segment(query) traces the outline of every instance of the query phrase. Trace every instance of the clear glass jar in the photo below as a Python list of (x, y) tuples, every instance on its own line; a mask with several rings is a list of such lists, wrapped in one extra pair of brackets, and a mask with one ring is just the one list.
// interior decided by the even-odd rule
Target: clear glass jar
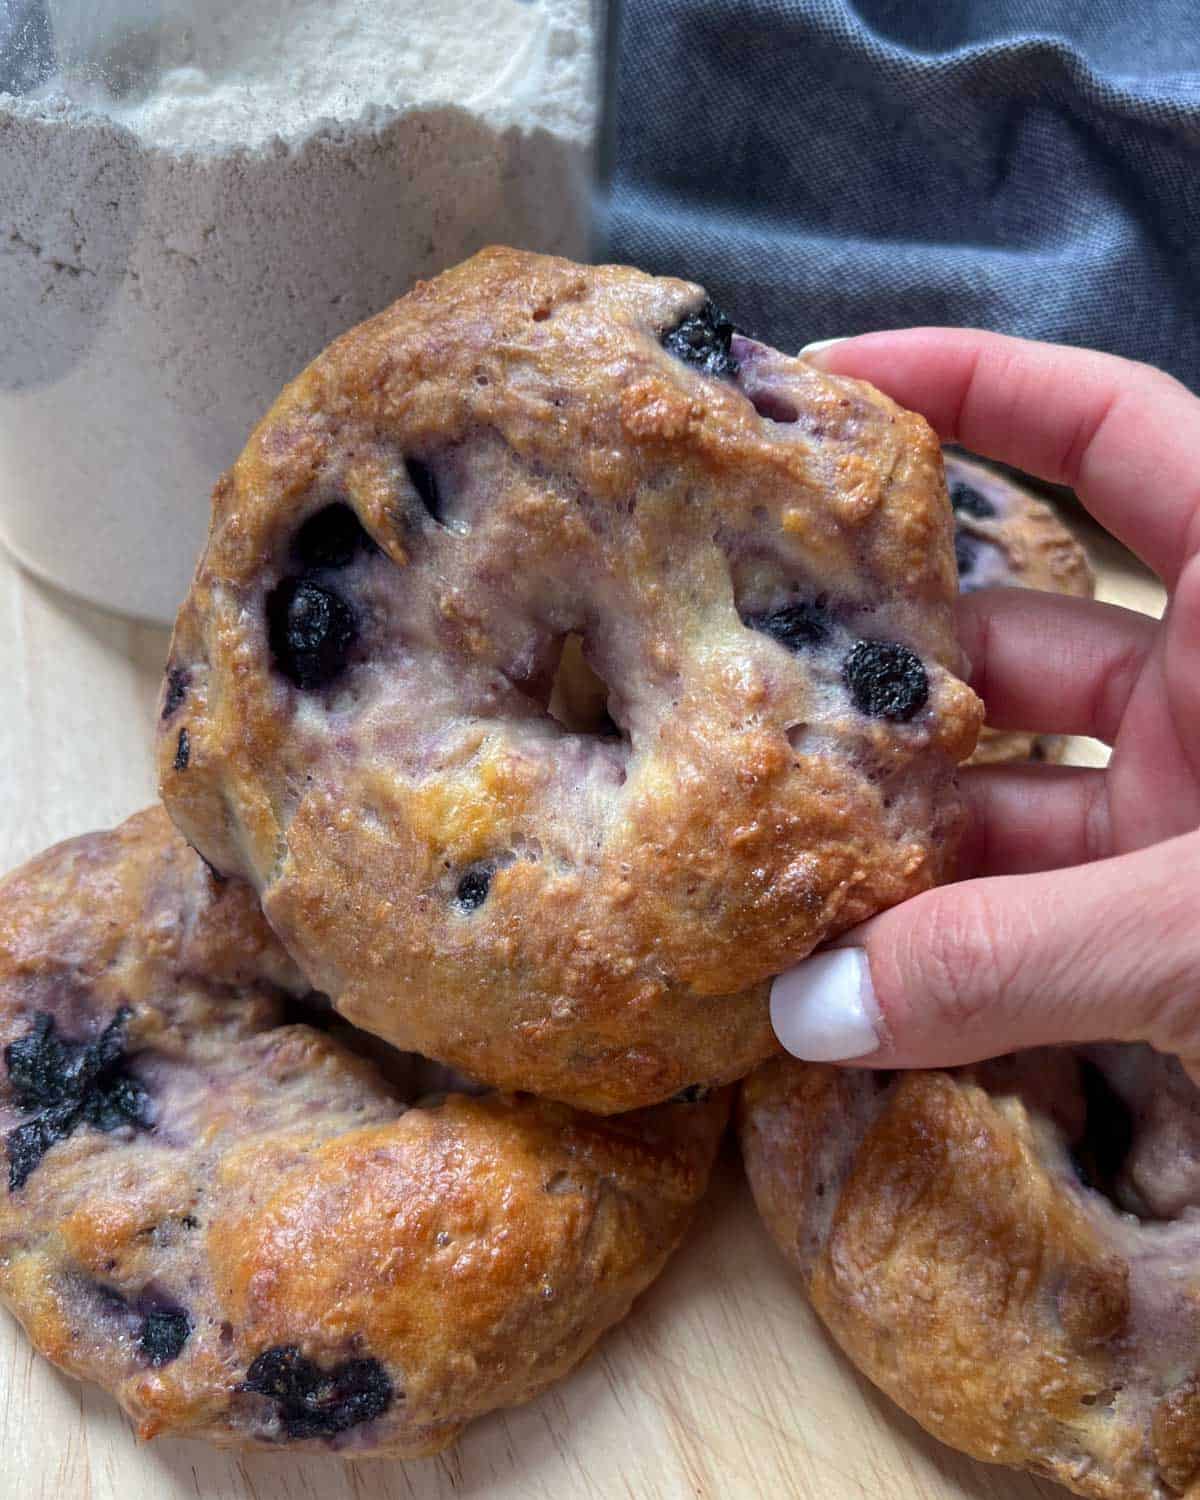
[(595, 32), (591, 0), (82, 0), (18, 0), (0, 15), (0, 298), (6, 325), (0, 345), (0, 537), (32, 570), (93, 601), (131, 614), (169, 620), (185, 589), (207, 525), (209, 491), (284, 382), (336, 334), (489, 241), (579, 256), (586, 253), (588, 185), (595, 113)]

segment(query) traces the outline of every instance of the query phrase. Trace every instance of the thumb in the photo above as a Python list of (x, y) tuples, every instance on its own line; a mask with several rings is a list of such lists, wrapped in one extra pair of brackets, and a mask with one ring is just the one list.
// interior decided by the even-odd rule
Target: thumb
[(929, 891), (869, 921), (773, 981), (771, 1019), (782, 1046), (799, 1058), (887, 1067), (950, 1066), (1044, 1044), (1104, 1040), (1143, 1040), (1194, 1063), (1200, 1056), (1200, 834), (1192, 833), (1143, 850), (1067, 870), (974, 880)]

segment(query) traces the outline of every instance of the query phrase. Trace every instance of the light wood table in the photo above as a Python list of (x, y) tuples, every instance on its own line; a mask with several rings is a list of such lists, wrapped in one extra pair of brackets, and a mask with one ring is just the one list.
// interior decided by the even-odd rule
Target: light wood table
[[(827, 1340), (758, 1222), (732, 1151), (728, 1149), (696, 1228), (660, 1281), (579, 1370), (532, 1405), (477, 1422), (453, 1450), (436, 1459), (406, 1464), (219, 1453), (200, 1443), (166, 1440), (139, 1446), (110, 1398), (59, 1374), (33, 1353), (13, 1319), (0, 1313), (0, 1500), (173, 1500), (199, 1496), (233, 1500), (518, 1500), (630, 1497), (634, 1500), (754, 1500), (767, 1496), (820, 1500), (1066, 1500), (1057, 1486), (972, 1462), (937, 1444), (860, 1379)], [(168, 636), (160, 629), (121, 621), (65, 598), (23, 576), (0, 552), (0, 866), (7, 868), (60, 838), (116, 822), (153, 798), (150, 723)], [(1103, 568), (1103, 596), (1158, 613), (1162, 591), (1104, 538), (1092, 547)], [(1096, 763), (1099, 748), (1082, 742), (1077, 758)]]

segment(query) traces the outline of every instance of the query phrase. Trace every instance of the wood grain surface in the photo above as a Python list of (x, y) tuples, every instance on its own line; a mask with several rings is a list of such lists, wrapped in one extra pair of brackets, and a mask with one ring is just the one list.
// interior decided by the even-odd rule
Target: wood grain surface
[[(63, 1377), (32, 1352), (16, 1322), (0, 1312), (0, 1500), (173, 1500), (199, 1496), (233, 1500), (447, 1500), (463, 1497), (534, 1500), (629, 1497), (635, 1500), (757, 1500), (768, 1495), (823, 1500), (1066, 1500), (1056, 1485), (973, 1462), (937, 1444), (862, 1381), (826, 1339), (757, 1220), (733, 1152), (728, 1149), (697, 1227), (659, 1282), (575, 1374), (531, 1405), (482, 1420), (445, 1456), (408, 1464), (225, 1454), (193, 1442), (162, 1440), (141, 1446), (108, 1396)], [(8, 868), (62, 837), (116, 822), (153, 798), (150, 728), (167, 633), (105, 615), (27, 578), (0, 552), (0, 867)], [(1162, 590), (1106, 537), (1087, 538), (1103, 574), (1101, 596), (1157, 614)], [(1101, 764), (1101, 747), (1077, 741), (1072, 758)]]

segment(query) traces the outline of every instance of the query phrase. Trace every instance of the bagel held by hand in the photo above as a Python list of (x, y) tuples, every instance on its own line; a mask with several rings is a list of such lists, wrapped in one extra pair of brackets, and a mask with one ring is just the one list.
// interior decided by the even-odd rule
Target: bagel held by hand
[(1141, 1045), (1112, 1044), (1078, 1049), (1041, 1049), (966, 1069), (893, 1074), (773, 1060), (745, 1081), (739, 1108), (740, 1140), (755, 1199), (773, 1237), (802, 1277), (817, 1312), (862, 1372), (935, 1436), (975, 1457), (1042, 1473), (1095, 1500), (1165, 1500), (1200, 1494), (1200, 1094), (1177, 1062)]
[(267, 930), (248, 886), (216, 881), (156, 808), (121, 826), (59, 845), (0, 883), (0, 1126), (8, 1160), (0, 1191), (0, 1293), (42, 1353), (69, 1372), (110, 1389), (146, 1437), (167, 1432), (238, 1446), (280, 1446), (409, 1457), (441, 1450), (473, 1416), (527, 1399), (573, 1366), (659, 1272), (704, 1189), (727, 1109), (722, 1096), (605, 1122), (536, 1099), (451, 1094), (411, 1106), (379, 1070), (309, 1024), (288, 1024), (285, 1000), (308, 989)]
[[(773, 1049), (764, 981), (830, 936), (936, 882), (951, 861), (960, 811), (953, 767), (973, 749), (981, 708), (957, 673), (952, 532), (938, 446), (927, 425), (862, 383), (828, 376), (737, 335), (693, 284), (494, 248), (436, 279), (336, 342), (287, 388), (216, 492), (210, 541), (176, 629), (161, 712), (161, 792), (178, 827), (218, 870), (253, 881), (269, 921), (310, 978), (358, 1026), (487, 1080), (607, 1112), (654, 1102), (692, 1085), (738, 1078)], [(564, 725), (550, 710), (558, 656), (573, 635), (608, 691), (605, 721)]]

